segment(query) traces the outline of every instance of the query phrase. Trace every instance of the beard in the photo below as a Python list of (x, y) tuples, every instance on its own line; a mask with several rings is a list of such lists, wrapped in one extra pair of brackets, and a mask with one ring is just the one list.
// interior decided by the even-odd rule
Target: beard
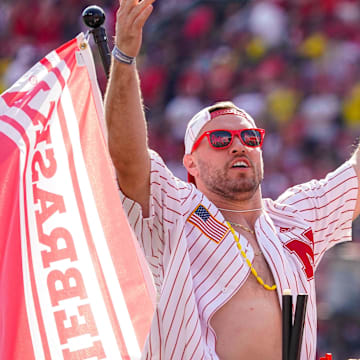
[(230, 200), (248, 200), (256, 193), (263, 179), (263, 169), (262, 164), (259, 168), (252, 166), (251, 169), (251, 174), (239, 173), (236, 177), (228, 175), (231, 169), (227, 166), (217, 169), (210, 167), (208, 163), (204, 162), (199, 159), (198, 163), (200, 172), (199, 176), (201, 180), (210, 191)]

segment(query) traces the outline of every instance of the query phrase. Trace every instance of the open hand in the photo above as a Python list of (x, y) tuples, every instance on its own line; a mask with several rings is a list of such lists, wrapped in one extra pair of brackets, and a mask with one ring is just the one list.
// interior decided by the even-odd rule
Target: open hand
[(153, 3), (157, 0), (120, 0), (119, 2), (120, 6), (117, 12), (115, 43), (122, 52), (131, 57), (136, 57), (139, 53), (142, 41), (142, 32), (144, 24), (152, 12), (153, 8)]

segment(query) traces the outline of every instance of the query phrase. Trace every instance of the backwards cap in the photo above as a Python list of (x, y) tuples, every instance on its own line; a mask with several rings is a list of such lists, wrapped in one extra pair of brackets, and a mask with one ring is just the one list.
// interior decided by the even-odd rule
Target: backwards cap
[[(236, 115), (241, 117), (249, 121), (252, 126), (256, 128), (255, 122), (251, 116), (244, 110), (236, 107), (226, 107), (217, 109), (213, 106), (211, 107), (207, 107), (195, 114), (189, 122), (186, 130), (184, 139), (185, 147), (185, 154), (191, 154), (192, 149), (194, 144), (202, 129), (208, 122), (216, 117), (223, 115)], [(188, 181), (195, 184), (194, 178), (188, 173)], [(214, 111), (210, 111), (208, 110), (214, 107)]]

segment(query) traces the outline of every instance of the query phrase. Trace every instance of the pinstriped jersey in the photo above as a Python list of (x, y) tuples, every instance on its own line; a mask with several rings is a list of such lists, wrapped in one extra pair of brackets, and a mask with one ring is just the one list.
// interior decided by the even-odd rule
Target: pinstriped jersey
[[(249, 276), (250, 270), (237, 249), (233, 236), (227, 227), (223, 216), (217, 207), (211, 202), (193, 185), (176, 178), (164, 164), (158, 154), (150, 150), (151, 160), (151, 189), (148, 218), (143, 218), (140, 205), (121, 194), (124, 209), (142, 248), (152, 273), (158, 297), (150, 332), (142, 354), (142, 359), (218, 359), (215, 350), (215, 334), (210, 325), (211, 316), (237, 292)], [(304, 329), (301, 360), (315, 359), (317, 318), (314, 273), (325, 251), (337, 243), (351, 240), (352, 218), (356, 203), (358, 188), (357, 176), (352, 166), (347, 162), (321, 180), (315, 180), (290, 188), (276, 200), (263, 199), (263, 210), (255, 224), (256, 238), (274, 277), (280, 305), (282, 304), (282, 293), (284, 289), (291, 289), (293, 294), (304, 293), (309, 294)], [(250, 261), (254, 261), (254, 251), (245, 236), (238, 234), (241, 245)]]

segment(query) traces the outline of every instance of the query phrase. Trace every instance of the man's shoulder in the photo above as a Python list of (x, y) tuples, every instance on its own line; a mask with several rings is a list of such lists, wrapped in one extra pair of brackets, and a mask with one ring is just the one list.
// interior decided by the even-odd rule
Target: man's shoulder
[(305, 229), (309, 226), (303, 215), (295, 205), (289, 204), (285, 202), (282, 202), (268, 198), (263, 199), (264, 212), (269, 216), (275, 226), (278, 228), (279, 232), (283, 232), (290, 229), (301, 228)]
[(278, 199), (274, 200), (270, 198), (265, 198), (263, 199), (264, 209), (269, 215), (273, 213), (282, 214), (286, 215), (288, 213), (294, 213), (295, 209), (291, 204), (289, 204), (285, 201), (281, 201), (281, 200), (280, 196)]

